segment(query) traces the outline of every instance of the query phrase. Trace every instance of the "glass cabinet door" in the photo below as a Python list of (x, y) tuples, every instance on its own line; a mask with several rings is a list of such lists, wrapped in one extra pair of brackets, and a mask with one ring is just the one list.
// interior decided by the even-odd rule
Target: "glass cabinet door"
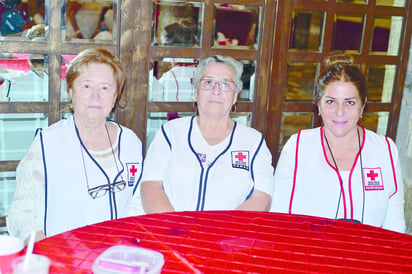
[(154, 1), (152, 8), (151, 41), (150, 60), (147, 80), (148, 84), (146, 132), (146, 147), (150, 144), (155, 132), (167, 121), (179, 117), (193, 115), (194, 91), (192, 84), (192, 79), (195, 74), (198, 62), (203, 58), (214, 55), (230, 55), (244, 64), (244, 71), (242, 77), (243, 89), (239, 95), (236, 111), (232, 113), (234, 119), (248, 125), (252, 125), (255, 113), (251, 110), (257, 106), (257, 73), (256, 68), (259, 64), (261, 44), (259, 38), (265, 6), (264, 1), (250, 1), (246, 4), (242, 1), (231, 1), (230, 5), (217, 1)]
[(277, 31), (283, 31), (283, 36), (277, 41), (278, 45), (274, 45), (272, 80), (274, 92), (270, 99), (269, 106), (282, 105), (272, 112), (270, 107), (268, 115), (274, 117), (272, 123), (268, 123), (268, 128), (266, 135), (269, 140), (270, 145), (276, 145), (274, 154), (278, 156), (284, 143), (290, 135), (295, 133), (300, 129), (316, 127), (322, 124), (318, 114), (317, 107), (312, 101), (314, 93), (314, 84), (319, 72), (322, 59), (330, 54), (346, 54), (351, 55), (365, 77), (367, 86), (367, 96), (368, 102), (362, 120), (359, 122), (367, 128), (379, 133), (394, 137), (396, 133), (397, 116), (400, 112), (393, 112), (392, 109), (399, 109), (402, 87), (398, 82), (402, 67), (399, 62), (407, 52), (400, 52), (404, 35), (407, 12), (405, 1), (364, 1), (302, 1), (292, 1), (281, 15), (283, 24), (277, 25)]

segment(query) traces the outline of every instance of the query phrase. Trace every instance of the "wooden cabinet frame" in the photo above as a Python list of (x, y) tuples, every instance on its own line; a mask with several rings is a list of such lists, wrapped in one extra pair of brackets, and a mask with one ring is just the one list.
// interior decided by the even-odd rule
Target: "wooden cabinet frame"
[[(395, 139), (399, 116), (412, 29), (412, 8), (410, 1), (406, 1), (406, 7), (377, 7), (374, 0), (369, 0), (369, 4), (362, 5), (337, 3), (333, 0), (326, 1), (298, 0), (219, 0), (191, 1), (204, 3), (204, 21), (202, 25), (203, 38), (199, 48), (185, 48), (156, 46), (151, 43), (152, 12), (153, 0), (118, 0), (120, 29), (118, 35), (117, 44), (109, 43), (92, 43), (85, 41), (62, 42), (61, 34), (61, 1), (46, 0), (49, 7), (49, 29), (50, 37), (48, 41), (0, 40), (0, 52), (38, 53), (49, 55), (49, 102), (0, 102), (0, 113), (47, 113), (51, 124), (59, 120), (61, 112), (68, 112), (68, 104), (60, 102), (60, 89), (60, 54), (75, 54), (86, 48), (93, 47), (105, 47), (119, 56), (127, 72), (127, 85), (116, 110), (116, 119), (122, 124), (134, 130), (144, 143), (146, 139), (146, 131), (147, 113), (152, 112), (165, 112), (169, 111), (192, 112), (192, 102), (147, 102), (149, 62), (150, 58), (160, 58), (168, 56), (187, 58), (202, 58), (212, 55), (227, 55), (240, 59), (257, 61), (255, 96), (253, 102), (239, 102), (237, 112), (253, 112), (252, 126), (264, 133), (275, 163), (279, 154), (279, 134), (281, 127), (282, 112), (317, 112), (316, 107), (310, 102), (292, 102), (284, 100), (285, 76), (288, 61), (318, 62), (330, 52), (330, 42), (332, 34), (331, 26), (334, 12), (353, 12), (382, 15), (395, 14), (404, 18), (402, 29), (401, 45), (397, 56), (384, 56), (370, 55), (365, 47), (355, 60), (363, 65), (377, 63), (393, 64), (397, 66), (393, 96), (391, 103), (368, 103), (366, 111), (390, 111), (390, 119), (387, 134)], [(243, 5), (256, 5), (262, 7), (259, 34), (259, 47), (255, 49), (213, 48), (213, 11), (215, 3), (227, 3)], [(291, 21), (291, 13), (294, 8), (326, 11), (325, 29), (321, 51), (308, 53), (292, 51), (289, 48)], [(3, 161), (0, 165), (0, 172), (14, 171), (19, 161)], [(371, 19), (366, 20), (365, 28), (371, 28)], [(364, 39), (367, 43), (371, 38), (366, 30)], [(319, 119), (314, 119), (313, 126), (320, 125)]]

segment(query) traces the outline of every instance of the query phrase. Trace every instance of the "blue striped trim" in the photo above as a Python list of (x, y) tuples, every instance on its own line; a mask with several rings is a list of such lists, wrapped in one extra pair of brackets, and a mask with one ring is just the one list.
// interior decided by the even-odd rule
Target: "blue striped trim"
[(48, 208), (47, 205), (48, 189), (47, 170), (46, 162), (45, 160), (44, 147), (42, 130), (40, 129), (39, 128), (36, 132), (36, 136), (38, 132), (39, 134), (41, 147), (42, 153), (43, 162), (44, 170), (45, 190), (45, 202), (44, 221), (43, 228), (45, 236), (47, 237), (47, 212)]

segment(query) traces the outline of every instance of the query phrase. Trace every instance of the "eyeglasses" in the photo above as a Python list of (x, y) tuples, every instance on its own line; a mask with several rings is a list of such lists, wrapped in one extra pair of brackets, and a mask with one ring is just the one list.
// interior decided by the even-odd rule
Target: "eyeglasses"
[(217, 83), (221, 91), (226, 92), (231, 92), (235, 90), (235, 86), (236, 88), (235, 82), (227, 80), (219, 81), (217, 81), (213, 79), (200, 79), (199, 84), (200, 82), (200, 88), (207, 90), (212, 90), (215, 86)]
[(114, 192), (119, 192), (125, 189), (126, 185), (126, 183), (123, 179), (122, 181), (116, 182), (113, 184), (109, 184), (101, 185), (96, 187), (90, 188), (88, 188), (88, 192), (90, 196), (94, 199), (99, 198), (105, 196), (108, 191), (110, 190)]

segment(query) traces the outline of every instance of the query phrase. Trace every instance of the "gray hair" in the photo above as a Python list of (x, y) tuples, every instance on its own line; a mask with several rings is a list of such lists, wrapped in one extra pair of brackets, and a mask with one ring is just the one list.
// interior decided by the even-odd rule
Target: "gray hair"
[(209, 57), (200, 61), (198, 66), (197, 66), (195, 74), (192, 80), (193, 80), (193, 85), (196, 91), (197, 90), (198, 90), (200, 78), (203, 71), (207, 65), (216, 63), (228, 65), (229, 66), (234, 70), (236, 79), (234, 79), (236, 87), (235, 92), (240, 93), (238, 92), (242, 91), (243, 85), (241, 78), (243, 71), (243, 64), (240, 62), (231, 57), (227, 56), (222, 56), (219, 55), (215, 56)]

